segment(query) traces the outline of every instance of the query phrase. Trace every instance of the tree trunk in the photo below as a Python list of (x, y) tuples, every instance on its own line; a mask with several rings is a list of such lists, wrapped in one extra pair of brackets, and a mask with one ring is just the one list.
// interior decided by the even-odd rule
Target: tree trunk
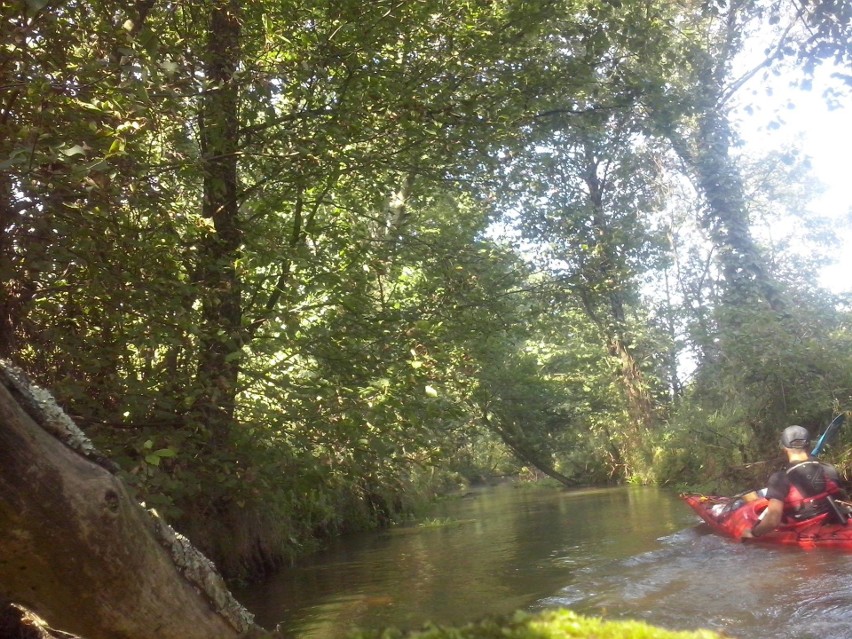
[[(0, 357), (9, 357), (15, 349), (15, 331), (17, 324), (20, 305), (19, 296), (15, 290), (16, 276), (16, 270), (13, 258), (13, 245), (14, 241), (11, 235), (11, 231), (14, 226), (16, 217), (13, 207), (13, 188), (7, 175), (0, 175)], [(3, 135), (3, 127), (0, 127), (0, 135)]]
[(212, 639), (263, 635), (263, 631), (253, 624), (252, 616), (233, 599), (212, 564), (164, 522), (135, 502), (105, 459), (99, 457), (87, 439), (44, 391), (30, 386), (17, 370), (0, 362), (0, 530), (4, 531), (0, 551), (0, 601), (14, 602), (31, 610), (55, 627), (93, 639)]
[(700, 221), (716, 248), (716, 258), (725, 280), (727, 302), (733, 306), (749, 306), (761, 301), (777, 312), (784, 312), (784, 305), (778, 285), (767, 271), (767, 262), (751, 234), (747, 202), (741, 173), (730, 150), (735, 139), (726, 105), (728, 67), (735, 52), (729, 45), (735, 38), (737, 12), (744, 6), (735, 4), (728, 9), (729, 16), (717, 37), (718, 52), (695, 48), (684, 62), (691, 67), (692, 83), (686, 103), (675, 108), (676, 115), (672, 117), (671, 106), (651, 115), (655, 126), (667, 137), (676, 153), (691, 174), (692, 179), (705, 200), (705, 212)]
[(502, 424), (490, 418), (487, 406), (479, 405), (483, 422), (490, 431), (496, 433), (507, 447), (511, 450), (518, 459), (529, 464), (551, 478), (566, 486), (573, 486), (579, 483), (556, 470), (549, 459), (550, 453), (546, 451), (540, 451), (534, 442), (526, 438), (522, 430), (516, 423)]
[(751, 233), (742, 179), (730, 153), (731, 130), (725, 114), (709, 108), (698, 116), (698, 127), (693, 144), (680, 139), (675, 132), (670, 138), (680, 158), (692, 170), (699, 188), (706, 198), (707, 212), (700, 221), (717, 249), (716, 255), (727, 286), (727, 299), (734, 304), (746, 305), (762, 299), (773, 311), (783, 312), (784, 305), (776, 283), (772, 280), (765, 267), (766, 261), (755, 243)]
[(199, 126), (204, 172), (202, 215), (211, 221), (213, 229), (200, 247), (198, 277), (201, 290), (204, 320), (197, 380), (199, 392), (194, 406), (200, 422), (210, 430), (214, 443), (221, 448), (228, 446), (235, 406), (242, 345), (245, 337), (242, 326), (241, 281), (236, 267), (242, 240), (239, 218), (238, 169), (237, 157), (239, 146), (239, 93), (236, 74), (240, 56), (240, 4), (235, 0), (217, 0), (212, 7), (206, 47), (205, 71), (207, 86), (204, 93)]
[(604, 200), (605, 185), (599, 174), (600, 164), (591, 141), (586, 140), (584, 144), (583, 177), (587, 190), (588, 203), (592, 214), (590, 223), (595, 232), (595, 243), (589, 252), (591, 257), (583, 259), (582, 283), (576, 287), (587, 316), (598, 328), (611, 356), (619, 362), (619, 382), (625, 394), (629, 419), (622, 437), (620, 456), (623, 461), (628, 462), (627, 473), (641, 473), (648, 463), (642, 457), (647, 432), (656, 426), (656, 414), (653, 400), (631, 346), (633, 340), (629, 330), (625, 310), (626, 286), (622, 274), (624, 267), (613, 245), (613, 232), (608, 221)]
[[(14, 351), (15, 335), (19, 306), (15, 283), (16, 268), (13, 259), (14, 239), (12, 235), (19, 213), (14, 204), (14, 186), (8, 170), (4, 169), (0, 174), (0, 357), (8, 357)], [(15, 103), (21, 94), (21, 90), (6, 90), (0, 101), (0, 157), (10, 158), (20, 138), (19, 129), (12, 124), (12, 114)], [(0, 86), (15, 87), (15, 81), (7, 64), (0, 64)]]

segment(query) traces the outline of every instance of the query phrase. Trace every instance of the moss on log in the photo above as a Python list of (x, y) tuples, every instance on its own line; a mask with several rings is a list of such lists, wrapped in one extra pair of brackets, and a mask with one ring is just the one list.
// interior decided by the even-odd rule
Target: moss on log
[(567, 610), (554, 610), (537, 614), (519, 612), (510, 618), (488, 619), (461, 627), (430, 626), (418, 631), (405, 633), (393, 629), (374, 632), (363, 632), (352, 635), (351, 639), (724, 639), (723, 635), (704, 629), (689, 631), (673, 631), (660, 628), (638, 621), (607, 621), (599, 618), (582, 616)]

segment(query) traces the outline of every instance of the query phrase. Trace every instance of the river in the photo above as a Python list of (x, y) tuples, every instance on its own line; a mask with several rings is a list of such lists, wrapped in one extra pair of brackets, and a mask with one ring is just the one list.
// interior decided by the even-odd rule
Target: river
[(460, 624), (489, 615), (563, 607), (612, 619), (637, 619), (675, 630), (710, 628), (739, 639), (852, 639), (852, 554), (736, 543), (713, 534), (670, 490), (639, 487), (570, 491), (507, 486), (480, 491), (435, 507), (433, 524), (347, 537), (266, 581), (235, 592), (266, 628), (280, 624), (292, 637), (302, 639), (341, 639), (352, 627), (416, 629), (428, 621), (441, 624)]

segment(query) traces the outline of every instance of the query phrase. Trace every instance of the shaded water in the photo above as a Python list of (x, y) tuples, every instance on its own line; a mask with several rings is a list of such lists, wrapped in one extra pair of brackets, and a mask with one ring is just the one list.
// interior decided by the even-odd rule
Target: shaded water
[(643, 620), (672, 629), (712, 628), (737, 638), (852, 639), (852, 554), (824, 551), (813, 552), (738, 543), (713, 535), (673, 493), (649, 487), (578, 491), (538, 490), (502, 487), (438, 506), (433, 517), (453, 523), (436, 527), (416, 527), (347, 538), (265, 582), (236, 593), (264, 627), (280, 624), (294, 637), (308, 639), (338, 639), (355, 626), (370, 629), (392, 626), (411, 630), (427, 622), (457, 624), (511, 611), (567, 607), (582, 613)]

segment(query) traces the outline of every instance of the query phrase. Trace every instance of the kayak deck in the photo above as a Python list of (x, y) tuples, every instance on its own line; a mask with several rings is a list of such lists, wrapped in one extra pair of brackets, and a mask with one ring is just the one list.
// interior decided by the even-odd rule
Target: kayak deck
[[(750, 530), (759, 520), (760, 514), (768, 504), (768, 500), (763, 497), (748, 501), (742, 499), (696, 494), (681, 494), (681, 497), (716, 533), (739, 540), (745, 530)], [(758, 542), (797, 546), (804, 548), (831, 548), (852, 551), (852, 524), (846, 525), (830, 522), (826, 513), (808, 520), (781, 525), (775, 531), (749, 540)]]

